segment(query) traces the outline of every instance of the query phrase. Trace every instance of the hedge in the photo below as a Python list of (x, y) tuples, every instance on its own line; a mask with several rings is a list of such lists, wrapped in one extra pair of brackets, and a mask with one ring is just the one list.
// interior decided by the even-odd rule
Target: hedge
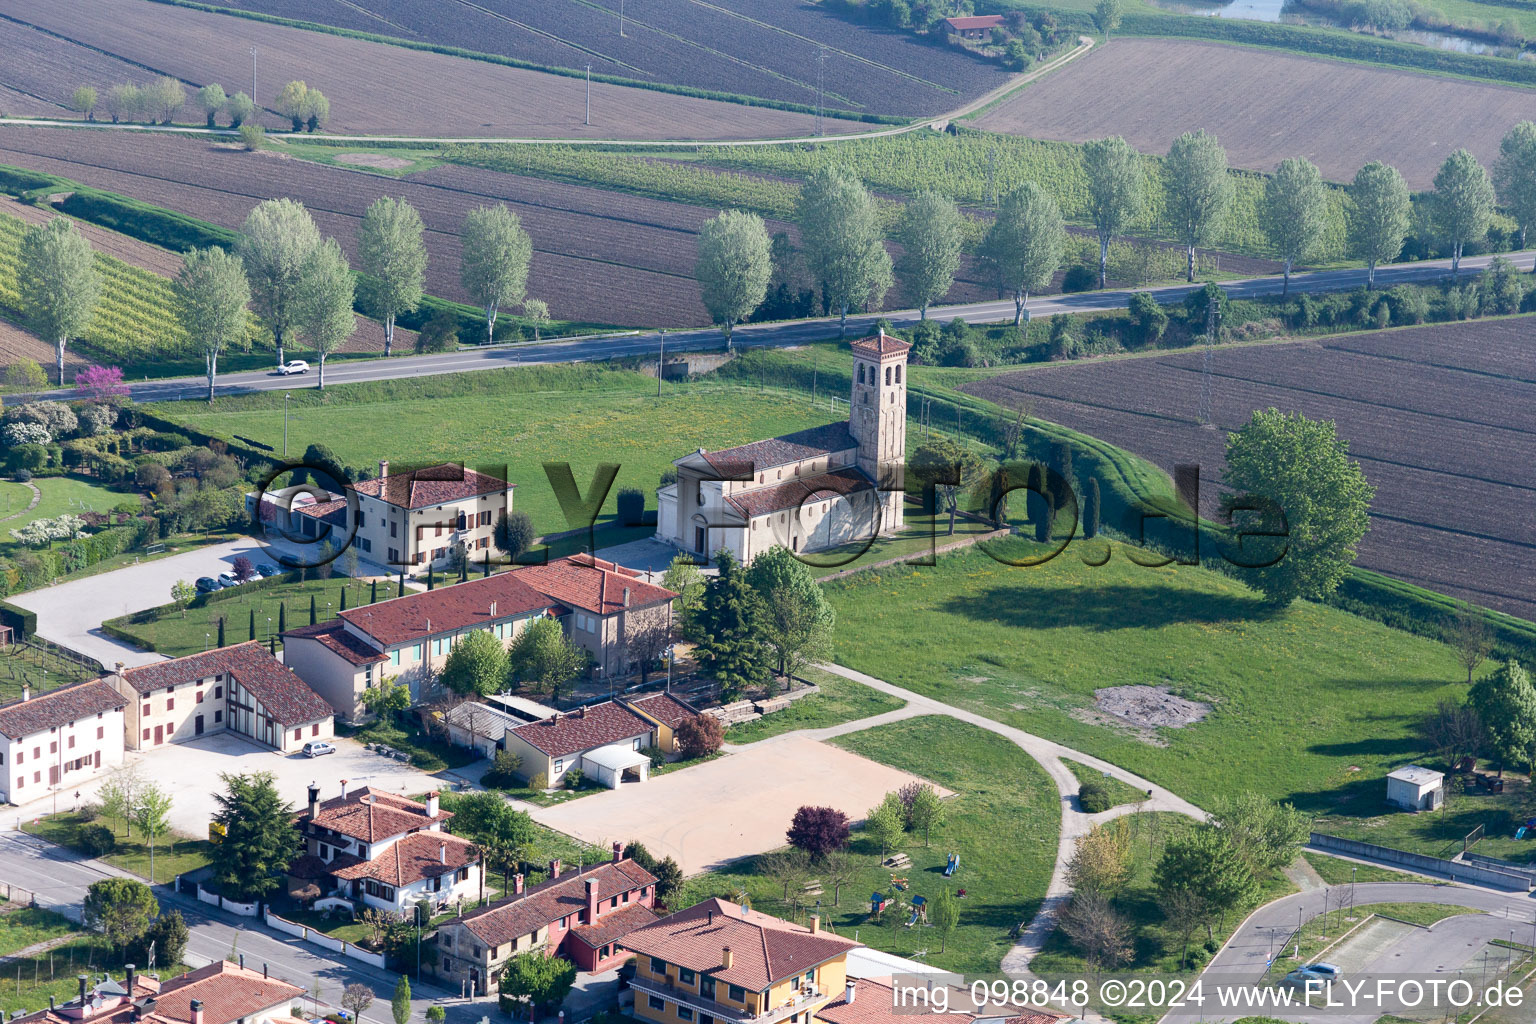
[(102, 632), (114, 638), (125, 642), (133, 646), (152, 652), (157, 650), (153, 642), (147, 638), (131, 632), (116, 625), (116, 620), (108, 620), (101, 623), (99, 627)]
[[(189, 607), (203, 607), (245, 595), (252, 591), (301, 582), (303, 578), (303, 572), (299, 570), (293, 570), (270, 577), (252, 579), (237, 587), (224, 589), (196, 595)], [(173, 604), (155, 610), (161, 612), (176, 609)]]
[(235, 232), (182, 214), (114, 193), (84, 188), (77, 188), (57, 207), (72, 216), (177, 252), (184, 252), (194, 248), (232, 248), (236, 238)]
[(22, 639), (33, 634), (36, 629), (37, 616), (35, 612), (16, 606), (6, 602), (0, 601), (0, 623), (12, 629), (16, 639)]
[(136, 518), (123, 525), (109, 527), (99, 532), (60, 544), (50, 549), (26, 550), (27, 559), (14, 558), (0, 580), (0, 586), (6, 594), (20, 593), (48, 585), (58, 577), (78, 571), (159, 538), (159, 523), (150, 519)]

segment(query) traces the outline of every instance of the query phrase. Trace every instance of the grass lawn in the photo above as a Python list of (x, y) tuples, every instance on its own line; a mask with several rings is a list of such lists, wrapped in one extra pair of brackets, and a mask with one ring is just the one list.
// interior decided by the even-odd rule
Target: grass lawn
[(1081, 784), (1092, 782), (1099, 784), (1107, 790), (1113, 799), (1111, 807), (1139, 803), (1147, 798), (1145, 791), (1136, 788), (1113, 776), (1070, 759), (1062, 759), (1064, 763)]
[[(18, 1010), (34, 1011), (47, 1008), (49, 996), (53, 996), (61, 1004), (75, 997), (78, 991), (77, 974), (110, 973), (121, 981), (124, 950), (110, 948), (101, 936), (84, 935), (53, 948), (0, 966), (0, 1013), (8, 1016)], [(155, 973), (165, 980), (188, 969), (180, 964), (157, 967)]]
[(241, 533), (213, 533), (180, 534), (158, 542), (164, 545), (164, 550), (153, 554), (146, 554), (143, 550), (124, 552), (58, 578), (59, 583), (110, 572), (127, 566), (150, 562), (205, 547), (241, 539), (248, 535)]
[(1328, 885), (1341, 885), (1353, 882), (1400, 882), (1409, 881), (1448, 886), (1448, 881), (1349, 860), (1306, 850), (1301, 855)]
[(1457, 905), (1429, 903), (1381, 903), (1360, 906), (1357, 910), (1366, 910), (1378, 916), (1425, 928), (1449, 917), (1471, 914), (1481, 914), (1485, 911)]
[[(23, 823), (23, 831), (39, 836), (57, 844), (79, 850), (78, 832), (82, 825), (98, 823), (111, 829), (117, 839), (116, 850), (100, 859), (104, 862), (149, 880), (151, 875), (151, 853), (148, 845), (137, 832), (128, 837), (121, 821), (105, 816), (88, 817), (79, 812), (62, 812)], [(155, 884), (168, 882), (176, 875), (198, 870), (208, 864), (211, 844), (204, 838), (169, 834), (157, 838), (153, 855)]]
[(732, 726), (726, 730), (726, 741), (732, 744), (746, 744), (796, 730), (822, 728), (870, 717), (904, 707), (904, 701), (845, 678), (808, 667), (803, 673), (804, 677), (818, 686), (819, 692), (796, 700), (786, 708), (753, 721)]
[[(114, 506), (133, 496), (125, 492), (115, 491), (92, 481), (68, 476), (33, 478), (41, 494), (38, 505), (28, 513), (0, 524), (0, 554), (12, 554), (26, 549), (8, 532), (36, 520), (53, 518), (66, 513), (80, 514), (86, 511), (107, 512)], [(23, 485), (7, 480), (0, 492), (0, 515), (9, 515), (24, 510), (31, 499), (31, 492)]]
[[(118, 628), (142, 645), (173, 658), (200, 652), (217, 643), (219, 619), (225, 619), (225, 644), (234, 644), (250, 640), (250, 616), (256, 614), (256, 639), (264, 642), (280, 628), (280, 606), (285, 606), (287, 627), (293, 628), (310, 623), (310, 606), (313, 598), (318, 622), (335, 617), (340, 610), (342, 590), (347, 590), (347, 608), (367, 604), (373, 590), (368, 582), (339, 577), (326, 580), (283, 583), (267, 587), (249, 586), (235, 590), (237, 596), (195, 604), (183, 611), (170, 604), (109, 620), (108, 624)], [(379, 600), (394, 596), (394, 587), (381, 582), (378, 587)]]
[(62, 915), (42, 908), (21, 906), (0, 914), (0, 956), (7, 956), (30, 946), (70, 934), (77, 930), (75, 925)]
[(1536, 862), (1536, 839), (1517, 840), (1513, 836), (1525, 820), (1536, 815), (1536, 792), (1524, 777), (1506, 771), (1504, 793), (1492, 794), (1475, 789), (1449, 795), (1441, 810), (1416, 814), (1396, 811), (1364, 817), (1329, 817), (1316, 822), (1316, 831), (1446, 858), (1462, 851), (1464, 837), (1482, 824), (1485, 828), (1485, 838), (1475, 844), (1472, 852), (1518, 862)]
[[(1059, 804), (1053, 784), (1035, 761), (1008, 740), (951, 718), (924, 716), (851, 734), (833, 741), (855, 753), (932, 780), (957, 794), (947, 802), (946, 823), (925, 847), (920, 837), (909, 837), (900, 848), (913, 862), (897, 873), (910, 879), (910, 889), (894, 895), (905, 902), (914, 894), (933, 897), (941, 887), (966, 888), (959, 926), (941, 950), (940, 936), (926, 927), (905, 928), (906, 914), (884, 913), (882, 922), (870, 918), (870, 893), (892, 893), (891, 870), (880, 866), (878, 847), (857, 832), (850, 849), (859, 869), (854, 879), (843, 886), (836, 907), (831, 884), (824, 883), (820, 912), (836, 933), (902, 956), (920, 955), (925, 962), (967, 973), (995, 972), (1012, 943), (1008, 931), (1033, 917), (1044, 896), (1054, 860), (1059, 824)], [(786, 918), (805, 917), (784, 902), (782, 886), (763, 872), (761, 856), (691, 879), (673, 903), (683, 907), (712, 894), (734, 899), (743, 890), (757, 909)], [(951, 880), (941, 875), (949, 852), (960, 853), (961, 869)]]
[[(1129, 972), (1177, 973), (1182, 952), (1181, 936), (1166, 924), (1152, 881), (1154, 869), (1168, 840), (1194, 824), (1188, 819), (1168, 812), (1146, 812), (1125, 817), (1131, 830), (1132, 870), (1126, 887), (1113, 899), (1113, 905), (1131, 924), (1135, 957), (1122, 970)], [(1294, 892), (1296, 888), (1279, 872), (1259, 882), (1255, 896), (1247, 903), (1229, 912), (1213, 929), (1215, 943), (1222, 943), (1253, 908)], [(1086, 969), (1083, 959), (1072, 947), (1063, 932), (1058, 929), (1047, 941), (1045, 948), (1031, 963), (1031, 970), (1039, 974), (1080, 973)], [(1197, 928), (1190, 945), (1196, 947), (1206, 940), (1205, 929)]]
[[(1179, 566), (1144, 568), (1130, 563), (1120, 544), (1108, 564), (1094, 569), (1078, 557), (1084, 545), (1075, 544), (1060, 556), (1033, 569), (1007, 565), (978, 550), (940, 556), (936, 567), (897, 566), (853, 575), (825, 586), (838, 615), (834, 661), (1080, 749), (1149, 778), (1202, 805), (1221, 795), (1253, 789), (1312, 813), (1374, 814), (1380, 811), (1385, 773), (1424, 754), (1418, 724), (1440, 698), (1460, 698), (1459, 671), (1449, 648), (1328, 607), (1302, 603), (1272, 614), (1241, 584), (1208, 570)], [(1174, 692), (1212, 705), (1203, 722), (1149, 736), (1096, 713), (1095, 690), (1123, 684), (1168, 685)], [(915, 624), (944, 643), (893, 643), (890, 636)], [(1021, 541), (988, 545), (1001, 553), (1020, 553)]]
[(460, 768), (479, 759), (480, 755), (472, 750), (432, 739), (414, 722), (403, 725), (398, 721), (380, 719), (361, 727), (353, 729), (338, 725), (337, 732), (361, 743), (378, 742), (408, 753), (412, 765), (426, 772), (434, 773), (453, 768)]

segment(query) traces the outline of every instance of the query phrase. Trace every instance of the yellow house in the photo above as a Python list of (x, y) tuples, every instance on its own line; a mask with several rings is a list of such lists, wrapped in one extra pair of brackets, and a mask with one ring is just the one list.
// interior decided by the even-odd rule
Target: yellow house
[(654, 1024), (810, 1024), (824, 1006), (845, 994), (847, 953), (861, 944), (823, 931), (813, 915), (810, 927), (800, 926), (715, 897), (628, 934), (620, 944), (637, 955), (634, 981), (636, 1017)]

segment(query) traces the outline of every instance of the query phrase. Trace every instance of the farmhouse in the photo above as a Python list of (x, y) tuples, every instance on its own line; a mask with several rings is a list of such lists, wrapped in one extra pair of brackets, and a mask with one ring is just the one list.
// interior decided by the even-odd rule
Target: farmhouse
[(900, 530), (903, 524), (902, 478), (905, 456), (907, 343), (882, 333), (852, 342), (854, 369), (848, 420), (715, 452), (702, 449), (676, 460), (677, 481), (658, 489), (658, 539), (702, 560), (723, 547), (744, 564), (777, 544), (797, 552), (821, 551)]
[(676, 731), (684, 721), (699, 716), (699, 710), (681, 699), (669, 693), (660, 693), (636, 699), (624, 699), (625, 706), (651, 721), (654, 726), (654, 740), (653, 745), (668, 753), (676, 752), (679, 748)]
[(425, 804), (366, 786), (322, 802), (318, 785), (308, 790), (308, 808), (295, 819), (306, 850), (288, 869), (290, 890), (315, 881), (324, 893), (390, 912), (404, 912), (423, 899), (440, 908), (457, 898), (476, 895), (481, 882), (481, 858), (473, 843), (441, 830), (452, 814), (440, 809), (436, 791), (427, 795)]
[(640, 750), (655, 744), (656, 723), (617, 700), (579, 707), (576, 711), (557, 714), (539, 722), (522, 725), (505, 733), (505, 749), (522, 757), (522, 773), (528, 777), (543, 773), (551, 786), (558, 785), (565, 772), (576, 768), (610, 788), (618, 788), (622, 781), (647, 781), (651, 760)]
[(462, 544), (472, 558), (489, 558), (493, 525), (500, 512), (512, 512), (514, 485), (496, 476), (451, 463), (391, 474), (387, 460), (380, 460), (378, 477), (351, 485), (358, 500), (350, 527), (362, 554), (390, 565), (436, 566), (445, 562), (455, 545)]
[(163, 982), (137, 972), (134, 965), (128, 965), (121, 983), (105, 975), (92, 987), (87, 975), (79, 975), (79, 994), (71, 1002), (10, 1019), (25, 1024), (267, 1024), (287, 1020), (293, 1003), (304, 996), (304, 990), (255, 970), (222, 959)]
[(651, 909), (654, 902), (656, 877), (623, 855), (618, 843), (613, 844), (613, 860), (564, 871), (559, 860), (550, 862), (548, 881), (525, 890), (522, 874), (514, 876), (513, 894), (488, 906), (444, 923), (437, 931), (436, 944), (440, 958), (436, 973), (447, 981), (468, 984), (472, 993), (495, 992), (502, 964), (513, 954), (541, 948), (547, 955), (563, 955), (585, 971), (598, 972), (610, 970), (629, 955), (618, 944), (625, 935), (658, 919)]
[(949, 33), (973, 40), (978, 40), (988, 38), (992, 30), (1003, 25), (1003, 17), (999, 15), (977, 15), (946, 18), (944, 22), (946, 29)]
[(1443, 773), (1415, 765), (1407, 765), (1388, 774), (1386, 800), (1388, 804), (1410, 811), (1432, 810), (1440, 808), (1444, 798)]
[(846, 958), (859, 943), (824, 932), (813, 914), (809, 929), (719, 898), (712, 898), (629, 934), (621, 944), (638, 955), (632, 986), (636, 990), (635, 1015), (654, 1024), (688, 1024), (704, 1017), (714, 1021), (752, 1020), (756, 1024), (808, 1024), (835, 998), (846, 995)]
[(566, 609), (559, 617), (570, 640), (590, 653), (600, 670), (612, 677), (630, 672), (638, 661), (659, 656), (662, 643), (670, 634), (672, 623), (672, 602), (678, 594), (639, 579), (643, 573), (584, 553), (512, 570), (512, 575)]
[(125, 721), (127, 749), (144, 750), (226, 729), (287, 753), (297, 751), (308, 741), (333, 737), (333, 707), (258, 642), (250, 641), (197, 654), (119, 671), (106, 678), (128, 702)]
[(128, 700), (103, 680), (91, 680), (59, 688), (34, 697), (25, 686), (21, 699), (0, 707), (0, 798), (18, 805), (62, 788), (73, 787), (102, 771), (121, 765), (124, 755), (124, 712)]

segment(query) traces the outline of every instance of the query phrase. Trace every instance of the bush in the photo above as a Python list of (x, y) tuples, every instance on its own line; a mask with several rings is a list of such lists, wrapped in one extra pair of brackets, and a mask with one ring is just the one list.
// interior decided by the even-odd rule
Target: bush
[(1068, 268), (1063, 278), (1061, 288), (1062, 292), (1067, 293), (1080, 292), (1093, 290), (1098, 287), (1098, 274), (1096, 269), (1083, 264), (1076, 264)]
[(528, 787), (533, 790), (538, 791), (549, 789), (549, 782), (547, 774), (543, 772), (538, 772), (528, 778)]
[(47, 463), (47, 450), (41, 445), (33, 443), (24, 443), (11, 449), (8, 456), (8, 466), (15, 471), (27, 471), (34, 472), (42, 468)]
[(639, 751), (648, 758), (652, 769), (661, 766), (667, 762), (667, 754), (660, 747), (652, 745), (643, 748)]
[(711, 715), (696, 715), (681, 722), (675, 732), (676, 739), (685, 757), (692, 759), (709, 755), (717, 751), (723, 742), (724, 734), (719, 719)]
[(261, 149), (264, 143), (265, 128), (261, 125), (253, 122), (241, 123), (238, 129), (238, 133), (242, 144), (247, 151), (255, 152)]
[(33, 476), (32, 472), (27, 469), (23, 468), (15, 471), (13, 475), (13, 481), (20, 483), (26, 483), (31, 481)]
[(581, 790), (586, 782), (585, 773), (579, 768), (572, 768), (564, 773), (562, 783), (566, 789), (573, 791)]
[(1111, 809), (1114, 805), (1114, 801), (1109, 791), (1103, 784), (1096, 781), (1091, 780), (1081, 784), (1078, 795), (1081, 808), (1085, 813), (1099, 813)]
[(646, 502), (645, 493), (637, 488), (631, 487), (625, 487), (618, 492), (616, 502), (619, 522), (624, 525), (641, 525), (644, 519)]
[(77, 842), (80, 849), (90, 857), (97, 858), (111, 853), (116, 848), (116, 838), (110, 828), (99, 824), (91, 824), (80, 828), (77, 833)]
[(446, 310), (441, 310), (423, 325), (418, 334), (414, 347), (417, 354), (446, 352), (457, 349), (460, 322), (457, 316)]

